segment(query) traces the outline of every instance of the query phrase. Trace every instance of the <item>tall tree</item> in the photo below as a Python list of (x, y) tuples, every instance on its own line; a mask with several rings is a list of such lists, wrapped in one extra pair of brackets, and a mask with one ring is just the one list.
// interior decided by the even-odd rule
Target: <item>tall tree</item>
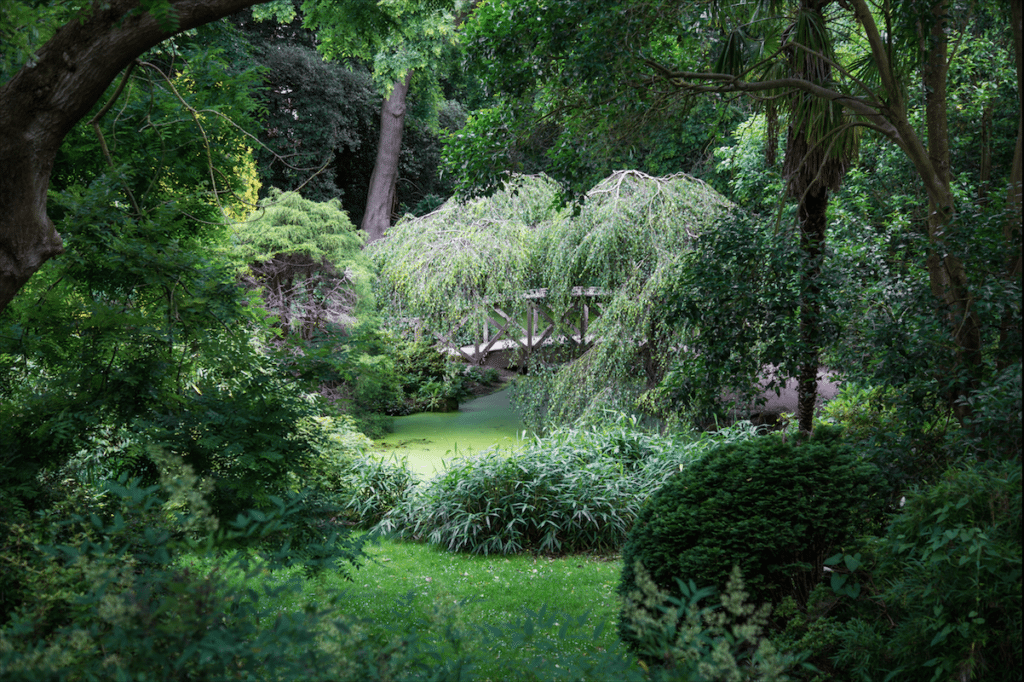
[[(952, 4), (946, 0), (927, 2), (893, 2), (871, 7), (866, 0), (836, 3), (827, 0), (815, 3), (820, 11), (829, 10), (847, 34), (848, 45), (857, 49), (872, 78), (831, 61), (835, 77), (832, 83), (821, 83), (803, 73), (778, 77), (763, 68), (770, 58), (739, 75), (675, 68), (648, 59), (648, 63), (672, 86), (691, 92), (763, 92), (778, 88), (842, 106), (860, 127), (870, 129), (897, 144), (914, 166), (924, 186), (929, 202), (928, 234), (931, 249), (927, 261), (932, 293), (947, 309), (947, 324), (957, 357), (947, 369), (952, 379), (948, 399), (961, 422), (970, 421), (970, 396), (984, 373), (983, 332), (977, 304), (977, 295), (960, 245), (970, 241), (968, 223), (960, 217), (952, 186), (947, 83), (951, 57), (948, 46), (965, 27), (952, 21)], [(916, 129), (911, 113), (915, 79), (920, 77), (920, 90), (924, 92), (925, 130)], [(1006, 234), (1005, 248), (1011, 254), (1020, 252), (1020, 232)], [(746, 27), (735, 26), (731, 35), (740, 35)], [(885, 30), (879, 30), (876, 17), (884, 22)]]
[[(396, 189), (408, 94), (416, 73), (423, 89), (436, 87), (436, 81), (431, 83), (433, 68), (455, 39), (454, 18), (445, 8), (444, 4), (411, 0), (383, 0), (376, 2), (361, 0), (306, 0), (303, 5), (307, 24), (318, 32), (321, 53), (330, 58), (359, 58), (373, 63), (374, 78), (383, 95), (380, 120), (380, 136), (361, 226), (369, 242), (380, 239), (390, 226), (396, 203)], [(378, 30), (371, 32), (358, 30), (354, 20), (374, 26)]]
[[(799, 239), (803, 258), (800, 274), (800, 340), (798, 350), (798, 424), (801, 432), (810, 433), (812, 429), (820, 367), (822, 296), (823, 292), (820, 281), (827, 237), (827, 212), (830, 193), (838, 189), (852, 156), (850, 124), (845, 121), (841, 107), (832, 102), (808, 97), (802, 91), (788, 95), (789, 127), (783, 173), (788, 179), (788, 191), (798, 202)], [(787, 30), (789, 75), (827, 87), (832, 85), (832, 65), (837, 61), (829, 39), (821, 3), (816, 0), (801, 0), (796, 20)], [(772, 135), (768, 135), (768, 148), (773, 146)]]

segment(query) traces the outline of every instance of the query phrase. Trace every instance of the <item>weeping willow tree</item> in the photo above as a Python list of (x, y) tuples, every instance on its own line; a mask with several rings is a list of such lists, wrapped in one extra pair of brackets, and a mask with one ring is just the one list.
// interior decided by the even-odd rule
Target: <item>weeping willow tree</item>
[[(385, 238), (367, 248), (380, 268), (381, 297), (396, 315), (428, 321), (433, 331), (447, 332), (458, 327), (485, 302), (502, 301), (507, 309), (527, 308), (522, 292), (535, 288), (547, 288), (546, 306), (555, 321), (570, 317), (576, 302), (573, 288), (584, 287), (600, 290), (601, 313), (587, 332), (592, 347), (572, 362), (544, 366), (543, 357), (533, 357), (532, 378), (518, 395), (545, 403), (546, 421), (554, 425), (612, 409), (639, 410), (659, 417), (672, 410), (677, 391), (654, 407), (653, 395), (682, 355), (700, 355), (701, 341), (720, 340), (726, 357), (754, 344), (751, 335), (736, 334), (722, 341), (722, 334), (712, 329), (720, 319), (699, 306), (703, 284), (694, 285), (695, 266), (707, 255), (699, 247), (708, 237), (739, 214), (735, 207), (705, 183), (683, 174), (660, 178), (633, 171), (618, 171), (591, 190), (578, 210), (554, 210), (559, 188), (549, 178), (520, 177), (504, 191), (468, 202), (450, 201), (433, 214), (398, 224)], [(737, 352), (750, 358), (747, 378), (757, 377), (759, 355), (748, 347)], [(722, 375), (710, 372), (715, 379), (701, 395), (710, 400), (718, 399)], [(763, 325), (749, 324), (750, 314), (741, 319), (723, 318), (739, 329), (765, 330)], [(745, 266), (757, 270), (761, 255), (755, 248)], [(741, 230), (732, 230), (730, 239), (738, 241)], [(715, 277), (736, 277), (732, 270)], [(679, 302), (696, 300), (698, 305), (685, 306)]]
[(563, 214), (555, 209), (560, 189), (551, 179), (538, 176), (522, 176), (511, 181), (506, 188), (489, 197), (463, 202), (453, 198), (428, 215), (401, 221), (390, 230), (386, 237), (369, 245), (366, 250), (379, 268), (378, 299), (391, 315), (400, 319), (414, 318), (433, 331), (448, 335), (485, 301), (504, 301), (512, 308), (526, 306), (520, 295), (526, 290), (543, 285), (541, 235), (552, 225), (564, 219)]
[(549, 300), (553, 307), (568, 307), (571, 286), (597, 287), (608, 294), (602, 314), (592, 326), (593, 347), (578, 360), (560, 367), (549, 384), (547, 421), (552, 424), (564, 423), (597, 414), (607, 408), (635, 410), (641, 397), (658, 387), (681, 350), (692, 343), (695, 325), (675, 313), (679, 290), (702, 236), (735, 213), (735, 207), (708, 185), (683, 173), (659, 179), (636, 171), (618, 171), (591, 189), (578, 216), (553, 224), (542, 236)]

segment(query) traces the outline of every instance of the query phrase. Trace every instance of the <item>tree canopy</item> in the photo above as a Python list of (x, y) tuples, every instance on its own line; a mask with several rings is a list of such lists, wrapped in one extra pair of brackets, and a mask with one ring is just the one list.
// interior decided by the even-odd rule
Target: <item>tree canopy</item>
[[(969, 420), (971, 394), (987, 374), (986, 353), (995, 352), (1006, 361), (1019, 355), (1019, 334), (1006, 334), (998, 316), (982, 318), (976, 299), (988, 286), (977, 281), (978, 269), (988, 270), (970, 254), (970, 210), (957, 197), (950, 125), (950, 71), (963, 55), (957, 46), (981, 26), (1010, 18), (999, 35), (1007, 49), (995, 51), (1008, 65), (1016, 58), (1018, 121), (1020, 108), (1021, 48), (1019, 2), (1008, 9), (975, 2), (962, 8), (950, 2), (812, 2), (760, 4), (633, 2), (613, 6), (603, 2), (552, 1), (481, 4), (470, 23), (475, 62), (502, 96), (503, 107), (490, 114), (491, 128), (472, 143), (455, 147), (454, 166), (472, 171), (485, 186), (502, 183), (501, 166), (515, 168), (515, 161), (494, 150), (513, 149), (533, 135), (539, 123), (557, 122), (562, 129), (576, 132), (619, 126), (630, 129), (668, 97), (752, 97), (769, 105), (786, 100), (804, 102), (789, 118), (790, 132), (815, 129), (788, 174), (813, 155), (843, 146), (837, 133), (854, 127), (878, 135), (897, 146), (914, 168), (927, 200), (928, 276), (933, 293), (941, 300), (952, 345), (946, 370), (959, 378), (948, 397), (960, 420)], [(1007, 190), (1001, 280), (1020, 281), (1021, 129), (1018, 125), (1016, 152), (1000, 173)], [(575, 146), (563, 141), (552, 154), (581, 158), (572, 168), (586, 168), (591, 145)], [(968, 98), (984, 106), (985, 90), (976, 88)], [(825, 175), (811, 163), (808, 179)], [(821, 68), (806, 68), (815, 59)]]
[(54, 160), (66, 135), (98, 102), (114, 79), (144, 52), (175, 34), (209, 23), (256, 3), (252, 0), (158, 0), (141, 3), (131, 0), (119, 0), (83, 8), (76, 3), (61, 4), (55, 12), (43, 12), (41, 25), (35, 21), (39, 14), (34, 4), (5, 3), (5, 13), (19, 23), (6, 30), (15, 37), (15, 50), (5, 52), (5, 64), (22, 65), (15, 73), (6, 73), (0, 89), (0, 158), (6, 171), (0, 178), (0, 311), (7, 305), (19, 289), (45, 261), (63, 251), (63, 243), (46, 212), (47, 192)]
[[(556, 420), (568, 420), (612, 405), (663, 416), (689, 410), (713, 410), (725, 385), (745, 394), (753, 389), (768, 351), (763, 336), (778, 330), (784, 307), (793, 305), (792, 295), (771, 299), (770, 291), (785, 291), (789, 283), (780, 264), (772, 262), (770, 250), (745, 249), (741, 253), (722, 253), (721, 242), (735, 242), (744, 229), (751, 229), (745, 240), (761, 246), (767, 234), (752, 228), (740, 210), (706, 184), (683, 173), (661, 179), (634, 171), (619, 171), (589, 190), (582, 206), (560, 207), (558, 185), (546, 177), (516, 177), (507, 188), (489, 197), (466, 200), (453, 199), (428, 216), (398, 223), (389, 235), (368, 249), (380, 268), (380, 288), (395, 317), (418, 317), (425, 328), (447, 335), (489, 302), (500, 302), (508, 309), (524, 313), (526, 289), (543, 288), (556, 321), (571, 310), (575, 286), (600, 290), (601, 317), (589, 328), (595, 343), (585, 359), (561, 369), (557, 401), (562, 406)], [(736, 318), (697, 302), (714, 288), (733, 290), (735, 276), (747, 276), (750, 282), (767, 282), (759, 293), (769, 295), (776, 313), (757, 313), (752, 296), (734, 307)], [(684, 372), (700, 385), (672, 407), (652, 393), (643, 406), (635, 403), (641, 394), (656, 389), (670, 367), (693, 362)], [(743, 362), (722, 362), (716, 370), (709, 367), (710, 341), (722, 341), (724, 333), (732, 336), (713, 357), (740, 355)], [(713, 254), (734, 264), (718, 272), (694, 266)]]
[(272, 190), (259, 211), (254, 213), (250, 220), (238, 223), (233, 228), (234, 241), (251, 268), (244, 280), (251, 286), (260, 290), (265, 307), (279, 318), (279, 327), (288, 334), (293, 328), (306, 339), (330, 325), (345, 327), (354, 324), (357, 309), (365, 313), (371, 307), (369, 264), (360, 252), (364, 240), (341, 209), (338, 200), (319, 203), (302, 198), (298, 193)]

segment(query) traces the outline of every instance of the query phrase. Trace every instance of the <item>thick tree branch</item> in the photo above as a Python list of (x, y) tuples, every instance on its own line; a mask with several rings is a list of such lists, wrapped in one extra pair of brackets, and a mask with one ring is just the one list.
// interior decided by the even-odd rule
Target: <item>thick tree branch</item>
[(952, 201), (948, 186), (930, 159), (928, 151), (912, 126), (899, 102), (882, 104), (834, 90), (802, 78), (792, 77), (755, 81), (746, 81), (730, 74), (707, 72), (675, 71), (648, 59), (647, 64), (656, 70), (662, 78), (680, 90), (704, 93), (752, 93), (775, 90), (799, 90), (819, 98), (837, 103), (852, 113), (866, 118), (867, 126), (890, 139), (903, 150), (919, 172), (930, 200), (937, 205), (951, 205)]
[(169, 0), (174, 28), (139, 10), (139, 0), (111, 0), (103, 4), (95, 3), (80, 20), (74, 20), (63, 26), (38, 52), (38, 60), (22, 69), (0, 87), (0, 223), (0, 312), (4, 309), (23, 284), (48, 259), (63, 251), (62, 240), (46, 213), (46, 198), (54, 160), (66, 134), (94, 107), (112, 81), (141, 54), (180, 31), (204, 25), (265, 0)]
[(663, 78), (677, 88), (703, 92), (727, 93), (732, 92), (759, 92), (773, 90), (800, 90), (825, 100), (834, 101), (854, 113), (872, 119), (885, 120), (881, 105), (863, 98), (843, 93), (820, 85), (811, 81), (797, 77), (789, 77), (752, 81), (746, 81), (739, 77), (724, 73), (680, 71), (673, 70), (648, 59), (647, 64), (659, 72)]
[(904, 105), (900, 88), (885, 45), (882, 40), (881, 35), (865, 0), (851, 0), (853, 6), (856, 19), (863, 27), (872, 52), (872, 57), (880, 75), (882, 86), (888, 96), (888, 105), (897, 109), (902, 112)]

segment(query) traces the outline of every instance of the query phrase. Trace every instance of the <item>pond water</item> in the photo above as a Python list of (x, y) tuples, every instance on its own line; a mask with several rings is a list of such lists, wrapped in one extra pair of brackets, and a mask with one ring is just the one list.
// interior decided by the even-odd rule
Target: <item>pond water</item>
[(508, 389), (503, 390), (468, 401), (461, 405), (457, 412), (443, 413), (421, 413), (394, 418), (394, 431), (375, 443), (378, 452), (407, 457), (411, 469), (425, 479), (442, 469), (442, 461), (495, 446), (505, 449), (518, 446), (525, 428), (520, 416), (510, 404)]

